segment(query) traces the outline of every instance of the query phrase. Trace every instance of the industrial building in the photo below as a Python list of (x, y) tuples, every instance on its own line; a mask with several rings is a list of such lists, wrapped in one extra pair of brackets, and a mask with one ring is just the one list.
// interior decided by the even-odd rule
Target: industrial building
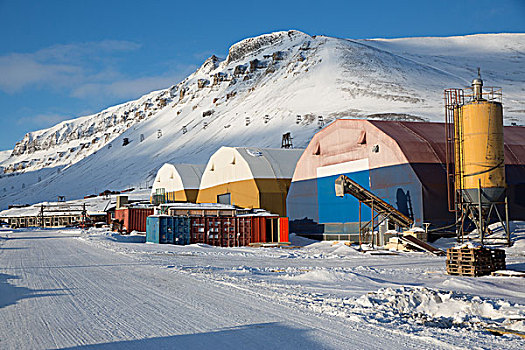
[(0, 220), (4, 221), (14, 228), (38, 227), (49, 228), (55, 228), (66, 227), (71, 225), (89, 222), (91, 223), (100, 222), (106, 223), (107, 219), (106, 208), (109, 204), (111, 200), (101, 200), (95, 199), (82, 203), (78, 201), (60, 202), (45, 202), (29, 206), (13, 208), (6, 210), (0, 212)]
[[(448, 210), (445, 123), (382, 121), (347, 119), (339, 119), (316, 134), (313, 138), (297, 163), (287, 200), (288, 215), (290, 219), (290, 231), (326, 239), (350, 239), (356, 241), (356, 236), (359, 232), (358, 223), (371, 220), (371, 209), (361, 205), (357, 199), (348, 195), (341, 197), (336, 195), (335, 182), (340, 175), (345, 175), (413, 220), (415, 225), (421, 227), (423, 223), (431, 223), (431, 228), (455, 223), (455, 215)], [(504, 127), (505, 168), (510, 219), (525, 219), (525, 127)]]
[(199, 188), (202, 175), (205, 167), (204, 165), (184, 164), (173, 164), (165, 163), (158, 171), (152, 187), (151, 196), (151, 202), (155, 204), (174, 202), (190, 202), (195, 203)]
[(286, 216), (286, 198), (296, 164), (303, 150), (293, 149), (272, 149), (241, 147), (222, 147), (211, 156), (203, 173), (196, 203), (214, 203), (231, 204), (245, 208), (261, 208), (282, 216)]

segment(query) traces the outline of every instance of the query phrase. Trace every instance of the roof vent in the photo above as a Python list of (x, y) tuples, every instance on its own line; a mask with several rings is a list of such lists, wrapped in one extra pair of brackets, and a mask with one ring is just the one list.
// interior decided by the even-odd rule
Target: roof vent
[(367, 144), (366, 143), (366, 132), (364, 131), (362, 131), (360, 136), (358, 140), (358, 144), (363, 145)]
[(321, 154), (320, 143), (318, 144), (317, 145), (313, 154), (315, 155), (319, 155)]

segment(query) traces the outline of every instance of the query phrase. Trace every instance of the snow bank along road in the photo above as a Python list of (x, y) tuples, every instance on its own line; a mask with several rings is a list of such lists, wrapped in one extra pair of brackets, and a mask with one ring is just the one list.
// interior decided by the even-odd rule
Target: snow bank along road
[[(107, 233), (87, 234), (72, 230), (0, 231), (0, 349), (83, 348), (270, 349), (357, 349), (524, 348), (525, 342), (514, 336), (496, 337), (472, 326), (494, 315), (505, 319), (507, 308), (520, 317), (525, 316), (523, 305), (523, 283), (517, 278), (505, 278), (504, 286), (494, 279), (450, 279), (439, 275), (443, 259), (421, 255), (388, 257), (358, 256), (341, 245), (330, 252), (328, 245), (314, 245), (298, 250), (236, 248), (231, 249), (196, 246), (184, 247), (149, 245), (117, 240)], [(444, 316), (428, 312), (438, 296), (454, 307), (480, 305), (475, 322), (464, 316), (459, 324)], [(458, 293), (434, 292), (426, 286), (453, 289), (454, 282), (471, 291), (483, 286), (484, 298)], [(419, 301), (427, 299), (427, 307), (411, 314), (410, 308)], [(425, 323), (416, 316), (426, 311)], [(426, 267), (418, 267), (422, 261)]]

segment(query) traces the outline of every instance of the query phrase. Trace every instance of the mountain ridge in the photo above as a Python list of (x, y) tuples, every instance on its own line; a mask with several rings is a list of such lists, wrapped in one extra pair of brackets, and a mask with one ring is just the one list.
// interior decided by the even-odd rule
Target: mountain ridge
[[(165, 161), (197, 163), (205, 163), (210, 155), (221, 145), (267, 147), (279, 147), (281, 134), (292, 131), (295, 146), (304, 147), (319, 127), (341, 117), (442, 121), (442, 92), (444, 88), (465, 86), (473, 77), (476, 67), (481, 64), (487, 83), (504, 85), (505, 121), (522, 123), (525, 105), (520, 97), (525, 85), (525, 68), (515, 62), (525, 58), (525, 35), (490, 35), (491, 43), (485, 43), (482, 49), (474, 44), (463, 45), (477, 49), (450, 50), (460, 41), (470, 41), (464, 37), (443, 38), (373, 39), (342, 39), (325, 36), (313, 36), (297, 31), (281, 31), (243, 40), (232, 45), (224, 60), (212, 55), (193, 73), (176, 85), (147, 94), (135, 100), (111, 107), (93, 115), (60, 123), (50, 128), (36, 131), (18, 143), (10, 157), (0, 163), (8, 171), (0, 180), (0, 205), (27, 198), (31, 201), (54, 198), (58, 194), (78, 197), (107, 188), (117, 189), (151, 181), (158, 167)], [(118, 164), (121, 169), (130, 169), (126, 175), (106, 170), (103, 165), (108, 162)], [(37, 189), (42, 195), (28, 194), (28, 188)], [(478, 42), (485, 34), (470, 36)], [(84, 174), (90, 174), (91, 180), (84, 180)], [(41, 170), (46, 174), (35, 176)], [(478, 58), (480, 50), (485, 54)]]

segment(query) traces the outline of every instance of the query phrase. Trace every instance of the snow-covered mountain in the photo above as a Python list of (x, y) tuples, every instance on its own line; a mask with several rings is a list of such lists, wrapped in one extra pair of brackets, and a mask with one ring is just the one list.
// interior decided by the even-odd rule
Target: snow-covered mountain
[(282, 133), (292, 132), (294, 147), (305, 147), (314, 133), (336, 118), (345, 117), (441, 121), (443, 117), (443, 88), (468, 86), (479, 66), (486, 84), (503, 87), (506, 123), (525, 123), (525, 34), (489, 34), (442, 38), (422, 38), (354, 40), (309, 35), (296, 31), (270, 33), (233, 44), (225, 60), (212, 56), (194, 73), (175, 86), (148, 94), (137, 100), (113, 107), (94, 115), (63, 122), (51, 128), (30, 133), (16, 145), (10, 157), (0, 162), (6, 173), (0, 179), (0, 209), (11, 203), (28, 203), (55, 198), (59, 195), (75, 198), (107, 189), (120, 189), (147, 185), (154, 178), (156, 170), (165, 162), (205, 163), (210, 155), (223, 145), (238, 146), (280, 147)]

